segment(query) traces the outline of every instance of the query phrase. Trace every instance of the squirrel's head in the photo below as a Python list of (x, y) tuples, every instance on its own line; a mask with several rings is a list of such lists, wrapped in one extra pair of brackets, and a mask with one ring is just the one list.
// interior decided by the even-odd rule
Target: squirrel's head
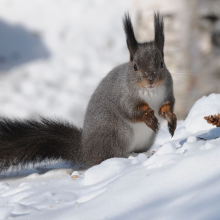
[(162, 84), (164, 77), (165, 79), (166, 69), (164, 62), (164, 52), (163, 54), (164, 43), (163, 17), (159, 13), (155, 13), (154, 16), (155, 38), (154, 41), (147, 42), (143, 43), (138, 43), (135, 37), (134, 33), (133, 28), (129, 14), (125, 14), (123, 21), (127, 40), (127, 44), (130, 54), (130, 71), (136, 76), (139, 87), (151, 89), (158, 86)]

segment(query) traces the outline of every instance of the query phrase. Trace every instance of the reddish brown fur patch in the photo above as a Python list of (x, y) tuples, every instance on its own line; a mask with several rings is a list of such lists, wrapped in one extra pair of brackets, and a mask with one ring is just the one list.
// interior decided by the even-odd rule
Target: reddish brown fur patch
[(158, 130), (158, 121), (154, 114), (154, 112), (149, 106), (147, 103), (141, 102), (136, 107), (137, 110), (132, 119), (132, 122), (136, 122), (136, 123), (140, 122), (144, 122), (150, 128), (155, 132)]
[(165, 112), (163, 113), (168, 113), (168, 112), (172, 113), (171, 103), (166, 103), (168, 104), (164, 104), (160, 109), (158, 114), (162, 117), (164, 117), (162, 113)]
[(160, 108), (159, 112), (159, 116), (160, 116), (167, 120), (168, 122), (168, 128), (171, 135), (172, 136), (173, 136), (176, 129), (177, 124), (177, 120), (176, 116), (173, 112), (173, 104), (175, 103), (166, 103)]
[(146, 114), (149, 109), (149, 105), (146, 103), (142, 102), (138, 104), (137, 107), (136, 107), (139, 113), (135, 119), (135, 122), (143, 122), (147, 119), (145, 119)]
[(146, 118), (145, 119), (146, 115), (146, 114), (150, 108), (148, 104), (144, 102), (140, 102), (136, 107), (136, 109), (135, 107), (136, 111), (131, 120), (132, 122), (137, 123), (141, 122), (145, 122)]
[(138, 84), (138, 86), (144, 89), (145, 88), (149, 85), (149, 83), (144, 81), (140, 81), (136, 84)]
[[(149, 79), (148, 81), (145, 77), (144, 79), (140, 81), (137, 83), (139, 87), (144, 88), (148, 88), (146, 87), (150, 86), (149, 81)], [(163, 82), (163, 80), (159, 80), (159, 81), (153, 83), (152, 86), (156, 87), (160, 86)]]

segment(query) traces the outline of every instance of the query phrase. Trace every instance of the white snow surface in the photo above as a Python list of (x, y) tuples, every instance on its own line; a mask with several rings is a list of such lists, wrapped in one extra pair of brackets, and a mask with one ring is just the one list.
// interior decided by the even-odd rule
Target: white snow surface
[[(204, 116), (220, 113), (220, 94), (212, 94), (207, 97), (203, 97), (196, 102), (185, 121), (179, 121), (174, 137), (170, 137), (166, 125), (162, 126), (154, 145), (149, 152), (136, 155), (132, 155), (128, 158), (111, 158), (85, 171), (74, 170), (66, 165), (58, 163), (16, 172), (9, 171), (0, 178), (0, 219), (22, 219), (87, 220), (118, 219), (183, 220), (187, 219), (198, 220), (211, 220), (220, 219), (220, 128), (216, 128), (206, 123)], [(121, 19), (124, 12), (131, 8), (131, 1), (125, 0), (46, 0), (0, 0), (0, 75), (0, 116), (35, 117), (39, 114), (66, 118), (78, 125), (82, 125), (83, 117), (89, 98), (99, 82), (114, 66), (127, 60), (129, 56), (126, 47)]]
[(220, 218), (220, 165), (219, 161), (220, 155), (220, 129), (204, 123), (203, 116), (220, 112), (220, 108), (216, 104), (220, 99), (220, 94), (213, 94), (202, 98), (196, 102), (185, 121), (179, 121), (174, 137), (171, 139), (166, 125), (162, 126), (154, 145), (149, 153), (143, 153), (127, 158), (111, 158), (85, 171), (79, 171), (68, 168), (54, 169), (43, 174), (35, 173), (22, 177), (3, 178), (0, 184), (0, 219), (66, 219), (94, 220), (109, 219), (149, 219), (153, 220), (176, 219), (214, 220)]

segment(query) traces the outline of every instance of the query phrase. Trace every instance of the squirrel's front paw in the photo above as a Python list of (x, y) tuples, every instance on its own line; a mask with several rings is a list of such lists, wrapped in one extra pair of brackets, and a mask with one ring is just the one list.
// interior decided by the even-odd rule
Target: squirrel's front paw
[(154, 112), (153, 110), (149, 108), (147, 112), (145, 114), (145, 121), (146, 125), (150, 128), (155, 132), (159, 129), (158, 125), (159, 127), (158, 119), (155, 117)]
[(167, 120), (168, 122), (168, 126), (169, 132), (173, 138), (173, 136), (177, 125), (177, 118), (175, 114), (173, 113), (172, 106), (170, 103), (166, 103), (168, 104), (163, 105), (159, 111), (159, 116), (160, 116)]
[(173, 112), (172, 114), (168, 114), (167, 113), (166, 118), (168, 121), (168, 126), (169, 132), (173, 138), (174, 133), (176, 129), (177, 123), (177, 119), (175, 114)]

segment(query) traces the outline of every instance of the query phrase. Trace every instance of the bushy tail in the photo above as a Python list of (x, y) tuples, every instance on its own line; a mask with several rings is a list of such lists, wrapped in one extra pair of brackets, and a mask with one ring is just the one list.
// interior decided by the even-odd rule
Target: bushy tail
[(48, 159), (51, 160), (56, 160), (61, 159), (69, 163), (75, 164), (76, 163), (80, 163), (80, 150), (81, 134), (81, 130), (70, 124), (66, 122), (57, 121), (53, 121), (43, 118), (42, 117), (39, 121), (35, 120), (26, 120), (22, 121), (18, 120), (13, 120), (4, 118), (0, 118), (0, 172), (6, 170), (10, 167), (17, 169), (30, 163), (38, 163)]

